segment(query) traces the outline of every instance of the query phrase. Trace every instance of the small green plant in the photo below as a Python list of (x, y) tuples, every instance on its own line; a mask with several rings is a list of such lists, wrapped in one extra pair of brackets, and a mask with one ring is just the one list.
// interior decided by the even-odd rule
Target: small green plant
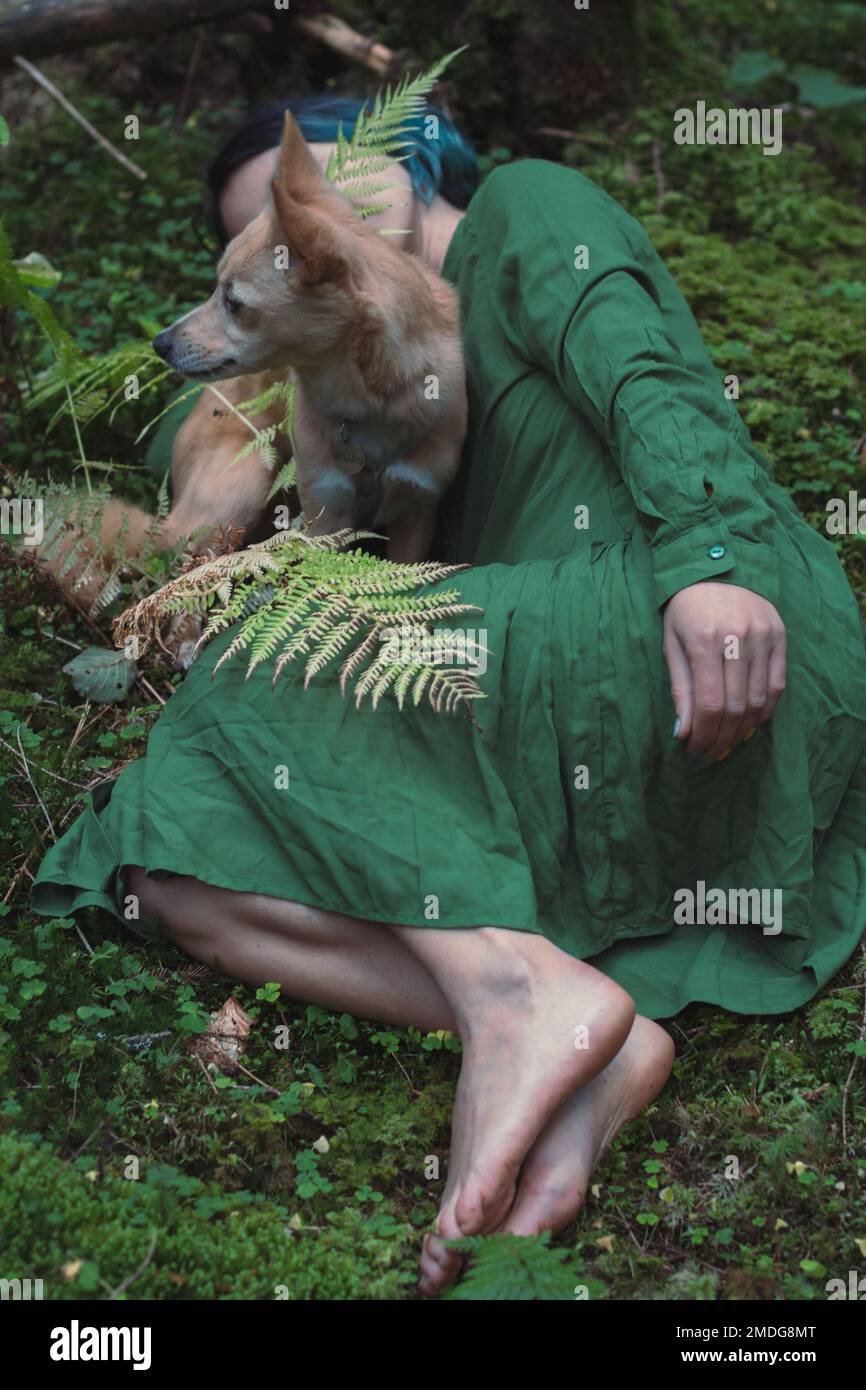
[(570, 1266), (567, 1252), (550, 1250), (550, 1234), (546, 1232), (539, 1236), (519, 1237), (509, 1233), (468, 1237), (444, 1243), (468, 1256), (468, 1263), (462, 1279), (445, 1297), (454, 1301), (564, 1301), (574, 1299), (577, 1276)]

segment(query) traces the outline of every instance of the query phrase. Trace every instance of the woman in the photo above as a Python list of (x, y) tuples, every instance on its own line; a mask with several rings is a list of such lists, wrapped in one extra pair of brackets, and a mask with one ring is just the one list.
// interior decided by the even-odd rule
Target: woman
[[(579, 1211), (594, 1164), (619, 1128), (657, 1095), (673, 1066), (673, 1043), (657, 1023), (697, 999), (745, 1013), (784, 1013), (809, 999), (850, 957), (866, 923), (866, 667), (857, 608), (831, 546), (799, 518), (723, 391), (689, 310), (639, 225), (577, 171), (528, 160), (493, 172), (463, 212), (441, 195), (425, 202), (406, 170), (388, 224), (456, 286), (461, 300), (471, 422), (460, 474), (443, 510), (444, 553), (474, 565), (457, 580), (463, 599), (479, 606), (489, 654), (477, 724), (389, 706), (357, 711), (324, 676), (304, 692), (295, 673), (272, 689), (270, 673), (230, 663), (211, 679), (215, 650), (198, 662), (151, 732), (146, 757), (126, 769), (46, 857), (34, 892), (37, 910), (58, 913), (97, 903), (122, 919), (125, 894), (190, 954), (250, 983), (279, 980), (288, 996), (390, 1023), (459, 1032), (464, 1049), (438, 1238), (505, 1229), (521, 1234), (562, 1229)], [(265, 205), (279, 127), (222, 172), (215, 188), (226, 235), (233, 236)], [(420, 1290), (434, 1295), (456, 1276), (460, 1261), (434, 1234), (425, 1240)], [(304, 130), (323, 160), (329, 146)]]

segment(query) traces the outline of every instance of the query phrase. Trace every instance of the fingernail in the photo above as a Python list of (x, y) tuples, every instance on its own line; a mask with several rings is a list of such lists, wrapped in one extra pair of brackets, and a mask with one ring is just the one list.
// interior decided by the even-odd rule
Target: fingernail
[(754, 726), (745, 737), (743, 743), (749, 741), (756, 732), (758, 730)]
[(729, 747), (721, 753), (715, 761), (720, 762), (724, 761), (730, 754), (733, 748)]
[(681, 725), (681, 721), (679, 717), (677, 717), (674, 722), (673, 727), (672, 736), (675, 740), (678, 736), (680, 731)]

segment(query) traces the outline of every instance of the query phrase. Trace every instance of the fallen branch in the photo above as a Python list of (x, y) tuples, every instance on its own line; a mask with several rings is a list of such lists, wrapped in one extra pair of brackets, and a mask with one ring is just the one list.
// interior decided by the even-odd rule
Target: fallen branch
[(14, 63), (24, 71), (56, 100), (87, 132), (93, 138), (114, 158), (141, 180), (147, 180), (147, 173), (115, 147), (96, 129), (40, 70), (20, 55), (16, 54), (13, 59)]
[(366, 37), (339, 18), (326, 13), (298, 16), (283, 8), (276, 10), (272, 0), (151, 0), (121, 3), (117, 0), (0, 0), (0, 64), (15, 61), (21, 52), (36, 57), (74, 51), (114, 41), (159, 34), (212, 21), (231, 21), (234, 16), (247, 28), (272, 33), (276, 24), (285, 20), (294, 29), (313, 37), (347, 60), (364, 65), (380, 78), (392, 76), (401, 64), (401, 58), (385, 45)]
[[(219, 18), (255, 7), (256, 0), (127, 0), (121, 3), (115, 0), (0, 0), (0, 62), (10, 62), (14, 54), (23, 52), (33, 56), (70, 52), (120, 39), (160, 33), (197, 24), (204, 20)], [(265, 0), (259, 0), (259, 8), (266, 9)]]
[(359, 63), (369, 68), (379, 77), (386, 78), (394, 73), (401, 60), (393, 51), (384, 45), (363, 36), (339, 18), (326, 14), (293, 17), (295, 26), (310, 36), (316, 38), (346, 59)]

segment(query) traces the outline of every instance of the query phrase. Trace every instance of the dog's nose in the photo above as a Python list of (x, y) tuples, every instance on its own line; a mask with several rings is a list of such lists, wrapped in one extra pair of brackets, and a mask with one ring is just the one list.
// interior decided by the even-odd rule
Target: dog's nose
[(152, 341), (152, 345), (154, 349), (164, 360), (168, 360), (171, 349), (172, 342), (171, 337), (171, 330), (167, 329), (159, 333)]

